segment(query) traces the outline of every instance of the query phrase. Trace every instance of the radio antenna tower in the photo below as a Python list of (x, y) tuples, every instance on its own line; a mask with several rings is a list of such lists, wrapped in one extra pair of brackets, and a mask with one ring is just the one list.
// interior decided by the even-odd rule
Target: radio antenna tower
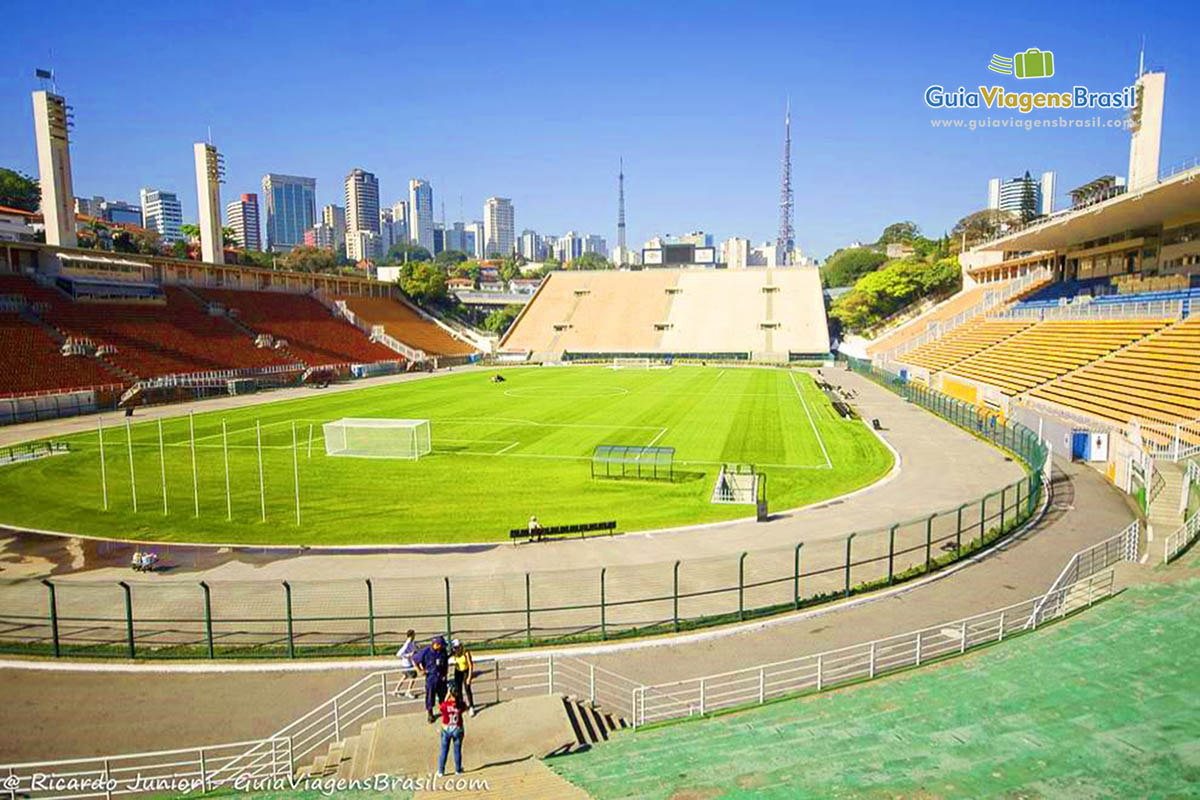
[(794, 246), (793, 205), (793, 192), (791, 182), (790, 136), (790, 98), (789, 96), (785, 114), (785, 138), (783, 156), (780, 202), (780, 217), (778, 238), (776, 244), (776, 263), (783, 265), (791, 264)]
[(619, 199), (617, 233), (617, 244), (620, 258), (624, 259), (624, 253), (626, 245), (626, 232), (625, 211), (623, 163), (623, 157), (621, 157), (619, 171)]

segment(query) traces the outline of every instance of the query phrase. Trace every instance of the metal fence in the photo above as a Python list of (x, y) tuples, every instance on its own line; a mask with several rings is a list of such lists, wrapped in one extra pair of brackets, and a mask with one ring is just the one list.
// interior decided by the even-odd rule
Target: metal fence
[(975, 408), (926, 388), (906, 384), (862, 361), (846, 365), (940, 416), (1015, 454), (1029, 469), (1027, 476), (972, 502), (847, 536), (704, 558), (607, 567), (522, 573), (352, 580), (197, 582), (167, 579), (112, 581), (57, 579), (0, 581), (0, 651), (61, 656), (196, 658), (379, 654), (399, 645), (409, 627), (423, 637), (446, 633), (491, 648), (596, 640), (684, 630), (777, 613), (892, 584), (933, 571), (985, 547), (1035, 514), (1042, 495), (1048, 449), (1025, 426), (979, 415)]
[(1078, 583), (1089, 577), (1122, 561), (1137, 562), (1140, 549), (1140, 539), (1141, 525), (1139, 520), (1135, 520), (1118, 534), (1075, 554), (1052, 584), (1047, 593), (1035, 608), (1027, 623), (1027, 627), (1035, 627), (1041, 622), (1060, 613), (1059, 605), (1070, 602), (1070, 597), (1059, 592), (1063, 587)]
[(1055, 320), (1117, 320), (1134, 318), (1175, 319), (1183, 316), (1184, 308), (1182, 300), (1165, 300), (1117, 302), (1094, 302), (1047, 306), (1016, 306), (992, 312), (987, 316), (989, 320), (1016, 319), (1030, 319), (1038, 321)]
[[(695, 678), (633, 689), (634, 727), (667, 720), (702, 715), (719, 710), (753, 705), (789, 695), (824, 690), (910, 668), (996, 642), (1028, 629), (1025, 623), (1033, 617), (1038, 624), (1065, 616), (1114, 593), (1114, 574), (1110, 568), (1040, 596), (1007, 607), (897, 635), (803, 657)], [(1053, 607), (1053, 613), (1037, 616), (1034, 610), (1039, 607)]]

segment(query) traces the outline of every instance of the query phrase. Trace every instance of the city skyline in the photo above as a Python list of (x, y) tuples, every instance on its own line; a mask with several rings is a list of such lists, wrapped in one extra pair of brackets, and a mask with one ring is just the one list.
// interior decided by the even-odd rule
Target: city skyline
[[(340, 97), (336, 112), (315, 113), (311, 102), (338, 70), (327, 70), (353, 42), (368, 68), (386, 63), (395, 26), (385, 19), (366, 32), (339, 18), (314, 35), (313, 69), (292, 82), (241, 80), (241, 54), (264, 32), (280, 25), (276, 5), (156, 10), (156, 15), (63, 24), (77, 4), (52, 3), (16, 16), (12, 34), (41, 41), (34, 33), (51, 25), (56, 34), (43, 51), (0, 54), (0, 104), (26, 115), (34, 65), (52, 68), (77, 117), (73, 148), (75, 195), (133, 199), (142, 185), (177, 194), (187, 221), (198, 219), (190, 144), (203, 138), (208, 125), (227, 162), (229, 196), (260, 191), (261, 175), (272, 173), (315, 177), (317, 206), (343, 202), (342, 178), (357, 164), (379, 176), (381, 205), (405, 199), (408, 179), (425, 176), (441, 199), (463, 197), (466, 208), (481, 208), (487, 196), (511, 197), (523, 226), (542, 231), (589, 230), (616, 242), (614, 183), (623, 156), (629, 200), (627, 240), (635, 246), (653, 236), (702, 229), (759, 242), (776, 239), (779, 213), (779, 113), (784, 97), (792, 97), (796, 243), (804, 252), (823, 256), (849, 241), (871, 239), (892, 220), (914, 219), (928, 235), (939, 235), (964, 214), (983, 209), (978, 185), (994, 175), (1020, 174), (1048, 151), (1064, 151), (1056, 163), (1061, 191), (1099, 175), (1125, 172), (1127, 136), (1113, 131), (934, 131), (920, 95), (926, 86), (1006, 82), (985, 70), (991, 52), (1013, 52), (1036, 40), (1054, 48), (1065, 79), (1104, 88), (1127, 85), (1134, 74), (1142, 33), (1147, 39), (1147, 66), (1172, 69), (1162, 160), (1165, 167), (1196, 156), (1200, 106), (1192, 101), (1200, 84), (1200, 55), (1168, 14), (1132, 21), (1120, 6), (1090, 5), (1082, 18), (1068, 5), (1045, 10), (1037, 23), (978, 14), (982, 33), (956, 35), (894, 66), (893, 45), (925, 34), (950, 6), (923, 7), (886, 25), (855, 21), (852, 35), (793, 41), (808, 12), (767, 3), (740, 8), (735, 18), (714, 7), (700, 7), (690, 24), (753, 36), (759, 57), (731, 65), (671, 59), (647, 82), (631, 64), (591, 64), (574, 57), (580, 46), (608, 41), (614, 25), (603, 9), (571, 9), (547, 16), (527, 8), (477, 10), (463, 26), (461, 58), (429, 68), (439, 78), (385, 104)], [(477, 87), (465, 76), (494, 67), (511, 85), (538, 85), (547, 94), (565, 86), (592, 97), (594, 112), (539, 107), (535, 114), (515, 112), (510, 94)], [(146, 57), (155, 61), (164, 84), (195, 86), (187, 92), (138, 98), (109, 76)], [(498, 64), (481, 44), (501, 32), (525, 30), (531, 37), (566, 24), (578, 33), (569, 47), (543, 37), (538, 48), (519, 48)], [(0, 128), (0, 163), (35, 175), (36, 151), (28, 124)], [(649, 32), (676, 23), (665, 9), (646, 9), (622, 47), (656, 46), (664, 57), (685, 50)], [(462, 101), (451, 111), (432, 88), (449, 80), (461, 87)], [(211, 53), (195, 32), (210, 22), (225, 33)], [(431, 25), (435, 11), (413, 8), (408, 25)], [(432, 45), (416, 40), (408, 44), (417, 63), (432, 53)], [(145, 34), (166, 24), (179, 28), (169, 41)], [(830, 73), (825, 66), (850, 53), (856, 63)], [(838, 11), (818, 11), (823, 27), (836, 27)], [(787, 58), (769, 52), (788, 41)], [(685, 93), (704, 100), (673, 102)]]

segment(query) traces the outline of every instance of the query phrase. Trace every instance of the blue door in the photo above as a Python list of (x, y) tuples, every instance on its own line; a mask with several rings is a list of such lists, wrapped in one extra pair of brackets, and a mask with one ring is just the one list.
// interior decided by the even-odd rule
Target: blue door
[(1072, 460), (1087, 460), (1090, 450), (1090, 436), (1088, 431), (1074, 431), (1072, 437)]

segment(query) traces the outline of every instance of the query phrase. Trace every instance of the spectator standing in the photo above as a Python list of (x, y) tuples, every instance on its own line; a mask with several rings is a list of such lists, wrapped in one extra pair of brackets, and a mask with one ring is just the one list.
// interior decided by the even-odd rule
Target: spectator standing
[(469, 709), (472, 717), (476, 715), (471, 684), (474, 677), (473, 656), (460, 640), (454, 639), (451, 644), (451, 658), (455, 665), (454, 691), (459, 700), (465, 700), (465, 708)]
[(425, 677), (426, 705), (428, 721), (431, 725), (434, 721), (434, 709), (445, 698), (448, 661), (445, 639), (441, 636), (436, 636), (429, 645), (419, 650), (414, 657), (414, 662), (419, 673)]
[(439, 756), (436, 777), (444, 777), (447, 755), (452, 744), (453, 746), (456, 774), (462, 774), (462, 747), (464, 736), (462, 709), (462, 702), (455, 689), (451, 689), (449, 695), (439, 706), (442, 725)]
[(396, 653), (403, 676), (392, 693), (396, 696), (401, 696), (401, 687), (407, 680), (407, 685), (403, 693), (408, 699), (414, 699), (413, 691), (417, 675), (417, 669), (414, 663), (414, 659), (417, 649), (414, 630), (410, 629), (406, 632), (406, 640)]

